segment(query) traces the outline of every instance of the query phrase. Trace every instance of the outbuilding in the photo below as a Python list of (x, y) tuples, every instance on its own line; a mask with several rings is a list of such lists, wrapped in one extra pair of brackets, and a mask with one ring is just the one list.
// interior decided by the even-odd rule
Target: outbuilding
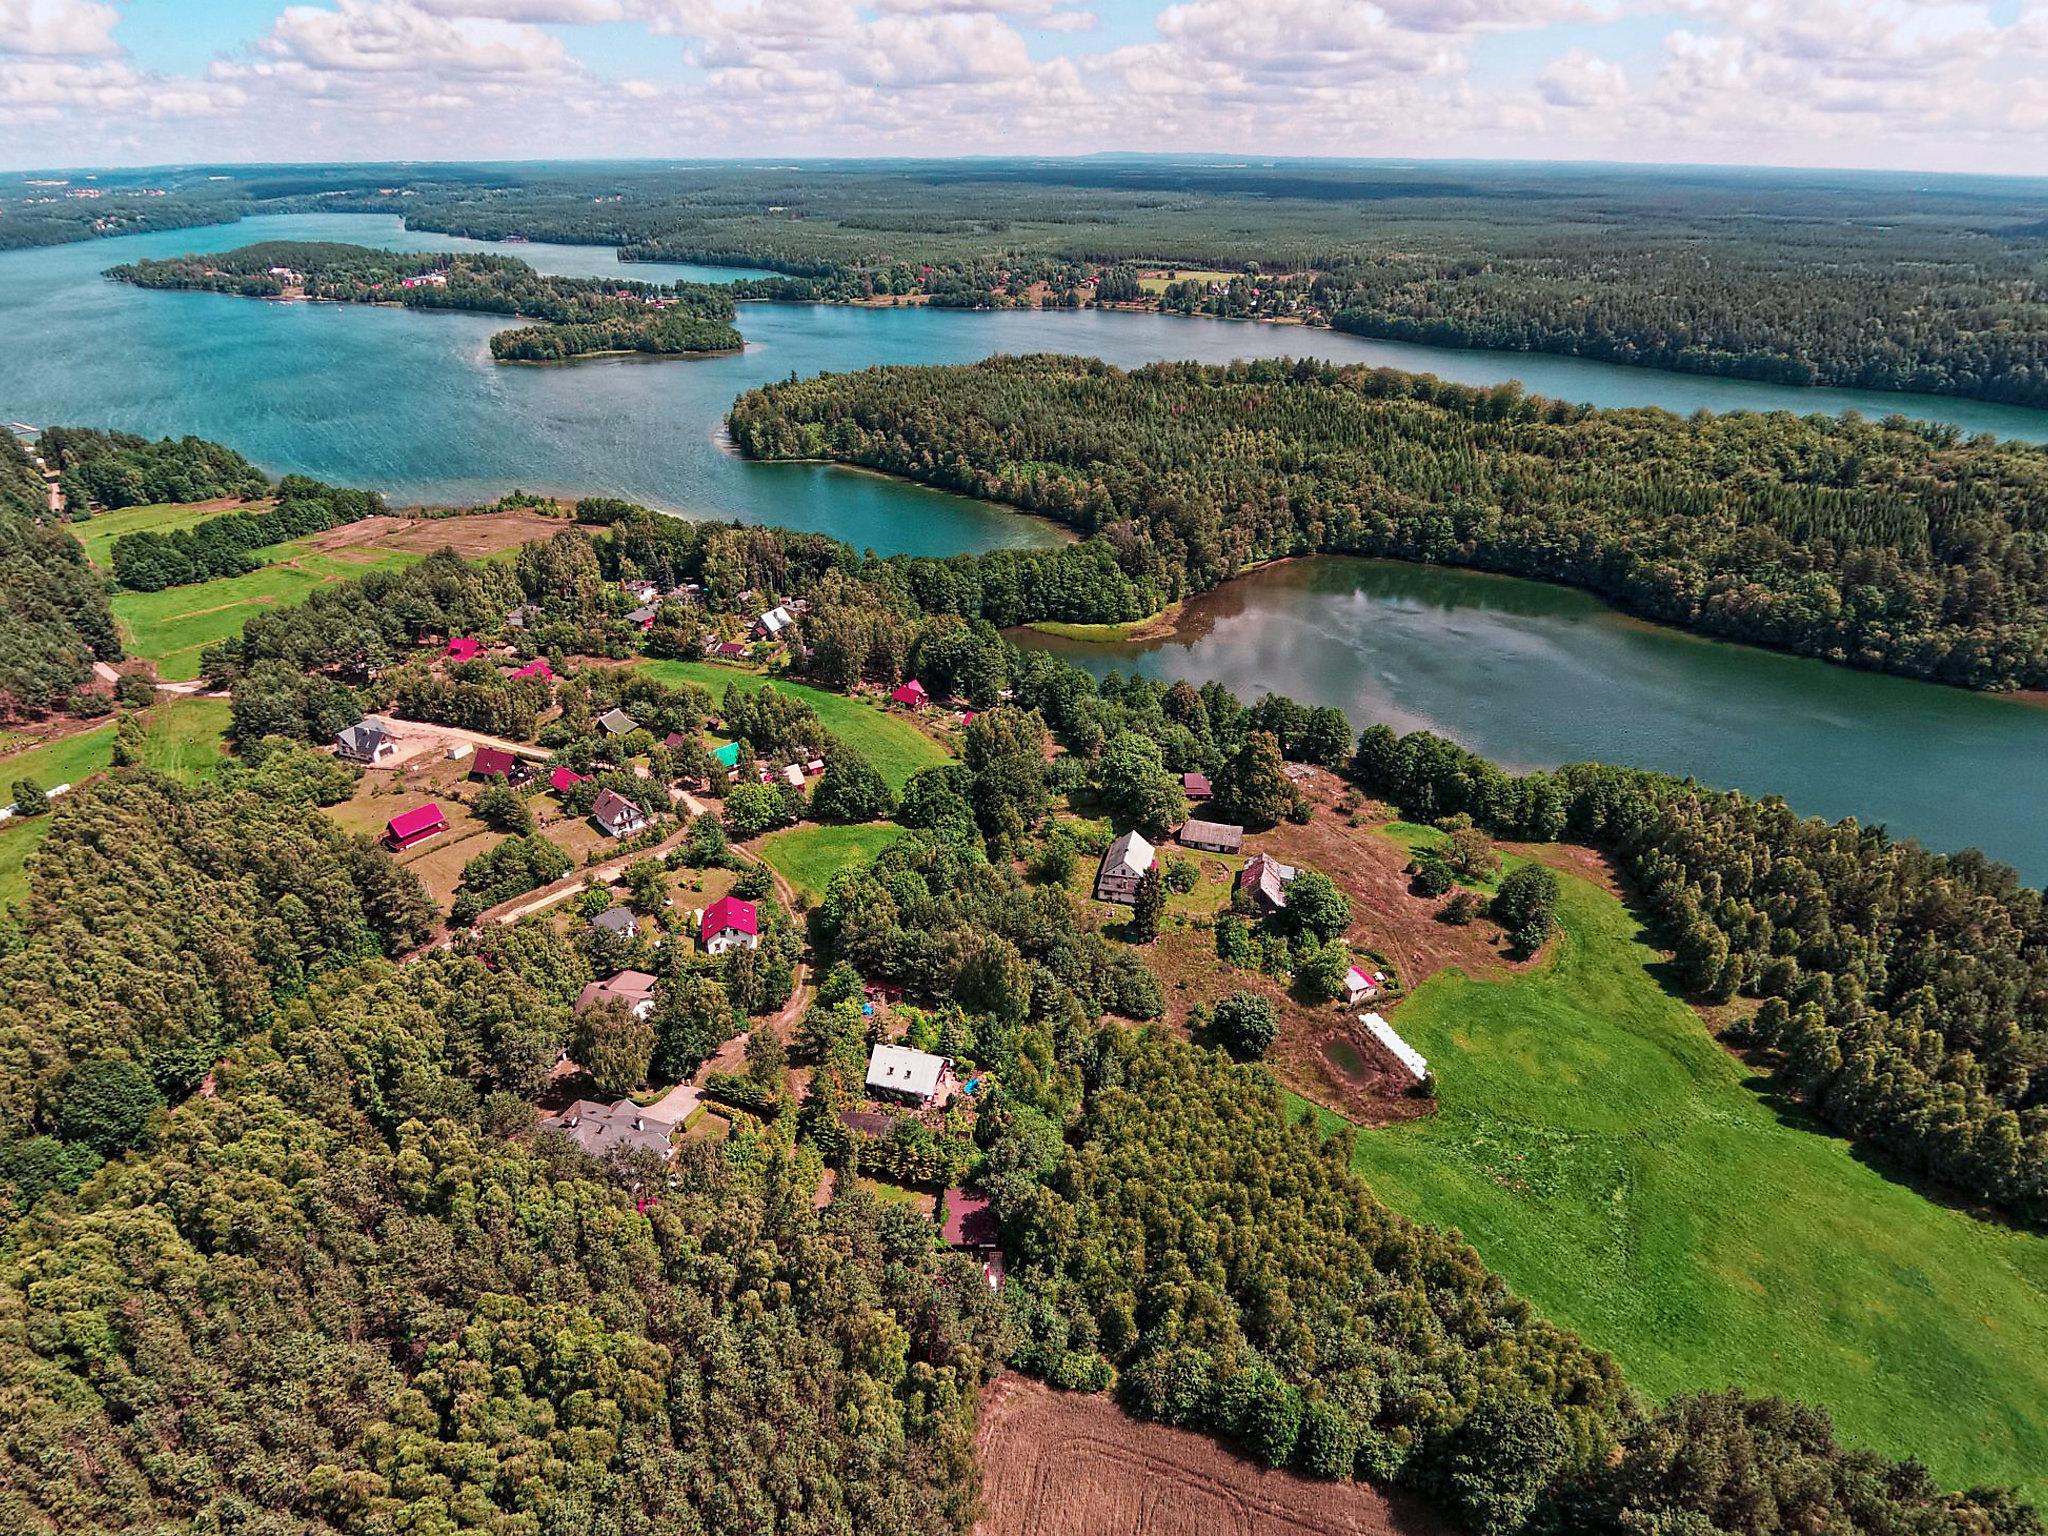
[(928, 695), (920, 681), (913, 679), (900, 685), (892, 691), (890, 697), (892, 702), (909, 708), (918, 709), (924, 708), (928, 702)]
[(1212, 852), (1233, 854), (1240, 851), (1245, 834), (1243, 826), (1190, 818), (1179, 830), (1178, 839), (1183, 846)]
[(624, 737), (639, 728), (637, 721), (621, 708), (615, 707), (598, 717), (597, 724), (606, 735), (615, 738)]

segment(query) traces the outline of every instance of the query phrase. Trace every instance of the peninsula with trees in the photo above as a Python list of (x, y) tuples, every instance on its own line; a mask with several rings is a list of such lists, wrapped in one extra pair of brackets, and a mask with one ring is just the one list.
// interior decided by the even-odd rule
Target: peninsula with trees
[(113, 267), (108, 277), (145, 288), (205, 291), (268, 299), (300, 299), (498, 314), (535, 322), (491, 336), (491, 355), (500, 362), (548, 362), (633, 353), (665, 356), (736, 351), (743, 346), (731, 292), (717, 285), (644, 283), (544, 275), (514, 257), (464, 253), (401, 253), (333, 242), (262, 242), (226, 252), (142, 261)]

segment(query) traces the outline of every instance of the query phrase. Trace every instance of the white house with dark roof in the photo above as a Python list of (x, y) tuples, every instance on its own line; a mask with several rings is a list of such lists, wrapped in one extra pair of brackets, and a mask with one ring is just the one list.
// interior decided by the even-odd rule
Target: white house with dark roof
[(621, 838), (635, 835), (648, 826), (648, 818), (643, 808), (633, 801), (608, 788), (599, 794), (592, 808), (592, 817), (608, 835)]
[(637, 936), (638, 924), (635, 914), (627, 907), (611, 907), (591, 919), (591, 928), (616, 934), (625, 939), (631, 940)]
[(1097, 899), (1128, 904), (1135, 904), (1139, 884), (1155, 862), (1156, 850), (1150, 842), (1134, 829), (1113, 840), (1103, 856), (1094, 889)]
[(336, 753), (344, 760), (370, 765), (383, 761), (395, 755), (397, 748), (396, 739), (384, 722), (372, 717), (366, 717), (339, 733), (336, 738)]

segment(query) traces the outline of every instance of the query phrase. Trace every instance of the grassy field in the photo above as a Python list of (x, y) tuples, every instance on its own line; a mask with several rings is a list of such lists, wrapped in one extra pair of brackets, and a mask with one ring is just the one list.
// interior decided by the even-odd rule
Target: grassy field
[(1214, 282), (1228, 283), (1231, 279), (1244, 275), (1241, 271), (1230, 271), (1218, 269), (1182, 268), (1161, 268), (1155, 274), (1139, 276), (1138, 282), (1142, 291), (1155, 295), (1164, 293), (1174, 282), (1192, 280), (1205, 283)]
[(2048, 1240), (1970, 1218), (1864, 1166), (1843, 1142), (1758, 1095), (1750, 1071), (1714, 1043), (1694, 1013), (1659, 987), (1651, 968), (1660, 961), (1621, 902), (1584, 879), (1566, 876), (1553, 950), (1531, 971), (1484, 983), (1450, 970), (1423, 982), (1393, 1021), (1438, 1075), (1441, 1109), (1433, 1119), (1358, 1134), (1353, 1165), (1394, 1208), (1462, 1231), (1484, 1258), (1549, 1316), (1617, 1355), (1636, 1386), (1655, 1396), (1732, 1383), (1825, 1404), (1848, 1442), (1923, 1459), (1947, 1486), (1986, 1481), (2022, 1484), (2036, 1501), (2048, 1496)]
[[(945, 749), (900, 715), (891, 714), (870, 702), (776, 678), (773, 686), (808, 702), (832, 734), (866, 754), (892, 788), (899, 790), (914, 773), (949, 761)], [(758, 673), (704, 661), (661, 660), (642, 663), (643, 670), (668, 683), (693, 682), (710, 690), (715, 700), (722, 697), (727, 686), (736, 683), (747, 693), (769, 685), (771, 680)]]
[(771, 834), (761, 843), (760, 856), (800, 892), (815, 898), (821, 896), (833, 875), (843, 869), (862, 866), (905, 834), (905, 829), (893, 824), (877, 823), (857, 825), (806, 825)]
[(116, 592), (111, 605), (129, 653), (155, 662), (161, 676), (172, 681), (197, 678), (200, 653), (206, 647), (232, 635), (260, 608), (294, 606), (319, 588), (360, 577), (373, 568), (409, 565), (422, 557), (415, 553), (389, 550), (365, 551), (356, 557), (309, 552), (295, 542), (274, 546), (279, 561), (246, 575), (166, 589), (157, 593)]
[(68, 523), (68, 528), (85, 550), (89, 561), (103, 569), (111, 567), (111, 544), (122, 535), (141, 531), (170, 532), (191, 527), (210, 517), (236, 510), (267, 507), (269, 503), (241, 503), (207, 501), (187, 504), (155, 504), (99, 513), (83, 521)]
[[(165, 697), (143, 716), (146, 729), (143, 761), (149, 767), (189, 782), (214, 778), (223, 759), (223, 739), (229, 723), (228, 700)], [(0, 797), (11, 798), (11, 785), (18, 779), (29, 776), (46, 788), (62, 783), (76, 784), (109, 766), (115, 728), (111, 723), (0, 760)], [(19, 900), (26, 892), (26, 863), (49, 829), (48, 818), (0, 822), (0, 911)]]

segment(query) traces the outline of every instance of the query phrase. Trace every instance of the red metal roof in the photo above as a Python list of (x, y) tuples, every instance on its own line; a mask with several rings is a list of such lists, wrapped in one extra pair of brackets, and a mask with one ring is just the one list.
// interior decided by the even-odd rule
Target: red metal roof
[(927, 699), (927, 692), (918, 680), (913, 679), (901, 685), (891, 693), (891, 701), (902, 704), (923, 704)]
[(466, 636), (452, 638), (448, 641), (445, 650), (445, 655), (451, 660), (465, 660), (474, 658), (481, 652), (481, 642), (475, 638)]
[(538, 678), (544, 680), (552, 680), (554, 675), (550, 666), (545, 658), (537, 658), (511, 673), (514, 679)]
[(584, 782), (588, 776), (581, 775), (566, 766), (554, 768), (550, 776), (549, 782), (552, 789), (558, 792), (566, 791), (577, 783)]
[(509, 776), (518, 763), (517, 757), (508, 751), (487, 747), (480, 747), (474, 754), (471, 772), (475, 777), (488, 777), (498, 775)]
[(727, 895), (713, 903), (705, 910), (700, 930), (700, 941), (707, 943), (715, 936), (728, 930), (735, 930), (750, 935), (758, 935), (757, 909), (753, 903)]
[(945, 1194), (946, 1218), (943, 1234), (944, 1241), (951, 1247), (981, 1247), (993, 1245), (996, 1241), (997, 1229), (988, 1198), (953, 1186)]
[(402, 841), (432, 830), (445, 826), (445, 816), (437, 804), (429, 803), (391, 818), (386, 827), (393, 838)]

